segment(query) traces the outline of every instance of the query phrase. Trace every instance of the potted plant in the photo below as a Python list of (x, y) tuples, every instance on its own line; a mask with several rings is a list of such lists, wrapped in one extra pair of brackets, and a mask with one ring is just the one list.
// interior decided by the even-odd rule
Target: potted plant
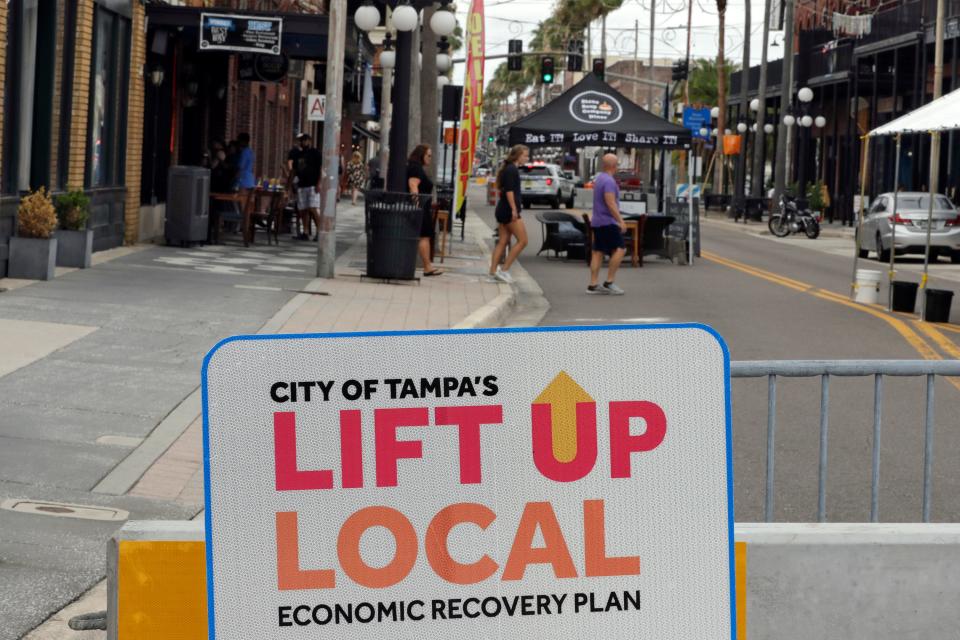
[(93, 231), (86, 228), (89, 215), (90, 198), (80, 190), (68, 192), (60, 195), (56, 199), (56, 212), (59, 224), (56, 236), (58, 240), (56, 262), (57, 266), (83, 268), (91, 267), (93, 236)]
[(818, 181), (808, 185), (806, 196), (809, 209), (813, 212), (818, 220), (823, 220), (823, 212), (826, 207), (826, 204), (824, 196), (825, 188), (823, 181)]
[(29, 193), (21, 199), (17, 217), (17, 234), (9, 239), (9, 254), (8, 277), (44, 280), (52, 279), (55, 275), (57, 240), (52, 234), (58, 225), (54, 206), (47, 191), (42, 187), (37, 190)]

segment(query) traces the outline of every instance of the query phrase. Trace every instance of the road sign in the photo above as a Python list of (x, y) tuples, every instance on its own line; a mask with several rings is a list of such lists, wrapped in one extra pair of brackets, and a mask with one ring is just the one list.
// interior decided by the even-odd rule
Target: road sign
[(222, 341), (204, 360), (203, 374), (207, 564), (210, 639), (335, 637), (345, 639), (385, 636), (404, 638), (602, 638), (715, 639), (734, 638), (729, 364), (726, 346), (713, 330), (699, 325), (648, 325), (583, 328), (404, 332), (294, 336), (249, 336)]
[(693, 138), (708, 139), (709, 135), (703, 137), (700, 133), (701, 128), (709, 130), (711, 127), (711, 110), (708, 108), (702, 108), (684, 107), (683, 112), (683, 127), (691, 131)]
[(324, 121), (326, 106), (326, 98), (325, 94), (308, 94), (307, 99), (307, 121)]

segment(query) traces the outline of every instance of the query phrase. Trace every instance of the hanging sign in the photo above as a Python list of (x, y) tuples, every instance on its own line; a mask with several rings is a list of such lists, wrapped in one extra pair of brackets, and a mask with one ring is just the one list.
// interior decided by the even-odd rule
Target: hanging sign
[(308, 121), (324, 121), (325, 117), (326, 103), (326, 94), (309, 94), (307, 97), (306, 112)]
[(204, 51), (221, 50), (281, 54), (282, 18), (221, 14), (201, 13), (200, 37), (199, 48)]
[(484, 0), (472, 0), (467, 19), (467, 32), (466, 41), (467, 47), (466, 70), (462, 99), (459, 148), (455, 180), (454, 213), (459, 213), (465, 204), (466, 192), (472, 169), (481, 122), (484, 63)]
[[(316, 638), (490, 638), (714, 640), (734, 638), (732, 473), (728, 351), (715, 331), (700, 325), (619, 326), (240, 337), (221, 342), (204, 360), (203, 375), (207, 577), (210, 640)], [(631, 353), (631, 367), (615, 366)]]
[(279, 55), (242, 53), (238, 55), (238, 80), (280, 83), (287, 75), (289, 60), (285, 54)]

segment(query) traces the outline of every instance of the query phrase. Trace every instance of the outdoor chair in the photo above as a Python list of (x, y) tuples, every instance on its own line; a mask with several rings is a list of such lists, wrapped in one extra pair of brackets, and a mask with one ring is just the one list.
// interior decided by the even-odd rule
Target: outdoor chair
[(537, 212), (536, 219), (541, 223), (543, 239), (542, 247), (538, 250), (537, 255), (545, 251), (552, 251), (557, 259), (561, 253), (565, 253), (569, 260), (578, 250), (587, 255), (587, 228), (573, 215), (559, 211)]

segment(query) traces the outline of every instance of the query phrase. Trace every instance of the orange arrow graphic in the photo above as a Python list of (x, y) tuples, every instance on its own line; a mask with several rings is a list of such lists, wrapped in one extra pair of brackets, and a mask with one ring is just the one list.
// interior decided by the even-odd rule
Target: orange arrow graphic
[(594, 402), (593, 398), (574, 380), (566, 372), (561, 371), (534, 400), (534, 404), (549, 404), (551, 408), (553, 447), (554, 458), (559, 462), (568, 462), (574, 459), (577, 450), (576, 433), (576, 407), (578, 403)]

